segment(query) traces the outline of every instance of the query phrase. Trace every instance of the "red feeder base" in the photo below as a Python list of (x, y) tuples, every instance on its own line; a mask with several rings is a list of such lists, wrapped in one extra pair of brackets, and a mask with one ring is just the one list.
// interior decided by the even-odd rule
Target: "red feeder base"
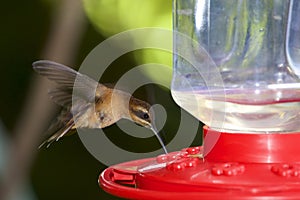
[(128, 199), (148, 199), (154, 200), (171, 199), (175, 200), (184, 199), (261, 199), (300, 199), (300, 133), (266, 134), (226, 133), (217, 131), (204, 127), (204, 146), (187, 148), (180, 151), (167, 154), (157, 156), (159, 157), (140, 160), (119, 164), (106, 169), (99, 178), (100, 185), (105, 191), (114, 195)]

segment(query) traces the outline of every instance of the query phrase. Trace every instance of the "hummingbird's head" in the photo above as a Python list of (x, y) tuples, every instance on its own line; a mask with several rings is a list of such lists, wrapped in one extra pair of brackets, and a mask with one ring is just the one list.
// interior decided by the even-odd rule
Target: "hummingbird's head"
[(168, 153), (168, 152), (164, 144), (164, 140), (165, 140), (163, 136), (159, 134), (154, 124), (154, 115), (152, 110), (150, 108), (152, 107), (148, 103), (138, 99), (132, 97), (130, 100), (129, 107), (129, 113), (132, 120), (137, 124), (147, 128), (151, 129), (157, 138), (163, 149), (166, 154)]
[(129, 113), (131, 118), (135, 123), (144, 127), (151, 128), (152, 128), (153, 119), (153, 115), (150, 109), (151, 105), (146, 102), (135, 98), (131, 98), (130, 100), (129, 107)]

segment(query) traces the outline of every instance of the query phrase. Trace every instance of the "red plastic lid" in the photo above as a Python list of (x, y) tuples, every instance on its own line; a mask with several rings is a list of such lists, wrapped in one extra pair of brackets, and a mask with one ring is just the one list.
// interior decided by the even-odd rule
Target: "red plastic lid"
[[(191, 147), (178, 152), (174, 152), (164, 155), (160, 155), (155, 158), (146, 159), (124, 163), (110, 167), (103, 172), (99, 178), (99, 182), (102, 188), (109, 193), (121, 197), (129, 199), (227, 199), (300, 199), (300, 165), (299, 158), (300, 144), (298, 148), (295, 142), (299, 139), (300, 134), (243, 134), (221, 133), (204, 127), (205, 142), (203, 147)], [(287, 147), (285, 148), (280, 145), (279, 150), (272, 150), (280, 144)], [(218, 138), (216, 142), (212, 138)]]

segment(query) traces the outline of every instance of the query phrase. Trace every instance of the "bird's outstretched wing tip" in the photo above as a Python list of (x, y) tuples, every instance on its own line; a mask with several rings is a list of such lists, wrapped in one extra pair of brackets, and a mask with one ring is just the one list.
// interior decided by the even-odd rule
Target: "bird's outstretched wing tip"
[(34, 68), (42, 66), (46, 64), (48, 64), (57, 63), (49, 60), (36, 60), (38, 61), (34, 61), (32, 64), (32, 65)]

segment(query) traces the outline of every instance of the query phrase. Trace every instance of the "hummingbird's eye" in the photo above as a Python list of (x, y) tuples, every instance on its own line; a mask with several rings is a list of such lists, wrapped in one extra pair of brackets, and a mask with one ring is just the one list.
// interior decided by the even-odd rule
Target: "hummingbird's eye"
[(151, 120), (150, 117), (149, 113), (143, 110), (132, 110), (133, 114), (140, 119), (140, 120), (145, 121), (149, 123), (150, 123)]
[(143, 116), (144, 119), (149, 119), (149, 116), (146, 112)]

